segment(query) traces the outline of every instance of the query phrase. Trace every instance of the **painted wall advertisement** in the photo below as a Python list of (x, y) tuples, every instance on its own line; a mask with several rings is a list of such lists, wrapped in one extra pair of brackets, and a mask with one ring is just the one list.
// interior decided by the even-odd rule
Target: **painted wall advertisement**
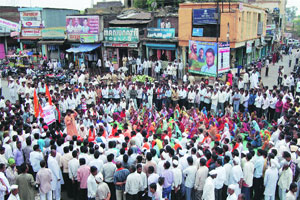
[(138, 42), (139, 40), (139, 32), (138, 28), (119, 27), (113, 27), (111, 28), (105, 28), (104, 31), (104, 39), (105, 41), (118, 42)]
[(194, 9), (193, 12), (193, 25), (213, 24), (217, 24), (217, 20), (215, 18), (215, 13), (217, 13), (217, 9), (215, 8), (210, 8), (206, 9)]
[(23, 11), (21, 12), (20, 13), (20, 17), (22, 25), (22, 27), (40, 27), (42, 25), (41, 12), (39, 11)]
[(222, 73), (226, 72), (230, 70), (230, 43), (224, 42), (226, 43), (219, 43), (218, 54), (218, 73)]
[(21, 33), (22, 35), (22, 37), (41, 37), (42, 35), (41, 29), (31, 28), (25, 28), (27, 29), (23, 28)]
[(99, 16), (67, 16), (66, 19), (66, 28), (67, 36), (68, 40), (77, 41), (79, 41), (85, 43), (95, 42), (99, 41), (99, 30), (100, 32)]
[(218, 47), (217, 43), (210, 42), (194, 41), (190, 40), (189, 43), (189, 53), (188, 57), (189, 67), (189, 72), (199, 74), (216, 77), (217, 73), (217, 59)]
[(148, 38), (165, 39), (171, 39), (175, 37), (175, 28), (148, 28), (147, 31), (147, 36)]

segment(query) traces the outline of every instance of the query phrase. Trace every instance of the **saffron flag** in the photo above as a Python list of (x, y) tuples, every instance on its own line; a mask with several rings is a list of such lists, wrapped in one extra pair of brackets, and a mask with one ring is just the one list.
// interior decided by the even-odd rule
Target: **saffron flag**
[(45, 93), (48, 98), (48, 101), (49, 105), (52, 105), (52, 101), (49, 90), (47, 84), (45, 85), (46, 89), (46, 93)]
[(36, 92), (36, 90), (34, 90), (34, 112), (36, 119), (39, 115), (39, 105), (38, 98)]

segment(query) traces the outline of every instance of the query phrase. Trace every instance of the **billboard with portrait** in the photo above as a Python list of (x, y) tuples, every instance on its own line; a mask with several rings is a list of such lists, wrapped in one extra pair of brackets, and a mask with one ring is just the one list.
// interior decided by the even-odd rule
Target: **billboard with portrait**
[(80, 38), (81, 35), (85, 35), (85, 37), (89, 35), (92, 36), (98, 40), (99, 31), (100, 27), (99, 22), (99, 16), (67, 16), (66, 19), (66, 31), (68, 36), (68, 40), (80, 40), (81, 36)]
[(190, 40), (189, 43), (188, 61), (189, 63), (189, 72), (204, 75), (216, 77), (217, 73), (217, 59), (218, 47), (217, 43), (211, 42), (194, 41)]

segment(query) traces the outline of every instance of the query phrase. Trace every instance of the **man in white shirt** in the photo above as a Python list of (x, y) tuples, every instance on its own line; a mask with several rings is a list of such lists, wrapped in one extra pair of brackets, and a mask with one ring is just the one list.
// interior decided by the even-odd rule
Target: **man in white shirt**
[(238, 198), (236, 194), (235, 193), (235, 188), (236, 186), (232, 184), (228, 186), (228, 195), (226, 199), (227, 200), (237, 200)]
[(242, 193), (244, 193), (246, 197), (246, 199), (250, 199), (251, 195), (250, 194), (251, 188), (253, 184), (253, 180), (254, 166), (253, 162), (251, 161), (252, 157), (252, 155), (251, 153), (247, 153), (246, 158), (246, 162), (243, 167), (243, 171), (244, 181), (243, 179), (244, 183), (242, 189)]
[(30, 154), (30, 163), (33, 169), (34, 173), (37, 173), (40, 169), (40, 161), (44, 160), (43, 154), (40, 149), (38, 144), (33, 146), (33, 150)]
[(257, 116), (258, 117), (260, 118), (262, 114), (262, 108), (263, 98), (260, 91), (259, 91), (255, 99), (255, 103), (254, 104), (256, 108)]
[(179, 163), (177, 159), (176, 161), (174, 158), (173, 163), (173, 168), (172, 170), (174, 179), (173, 182), (172, 187), (172, 191), (171, 196), (174, 197), (175, 200), (179, 200), (181, 195), (179, 194), (180, 190), (180, 187), (182, 183), (182, 172), (180, 168), (178, 168)]
[(194, 187), (195, 181), (197, 170), (196, 164), (195, 166), (193, 163), (193, 159), (191, 156), (187, 158), (187, 161), (189, 166), (185, 169), (183, 170), (183, 174), (185, 178), (186, 196), (186, 200), (190, 200), (193, 199), (194, 193), (192, 193), (192, 191)]
[(224, 167), (222, 165), (222, 159), (218, 159), (216, 163), (216, 169), (215, 169), (217, 172), (217, 176), (214, 182), (215, 182), (215, 199), (222, 199), (222, 189), (224, 185), (224, 183), (226, 179), (226, 171)]
[(205, 181), (204, 188), (203, 186), (203, 191), (202, 200), (214, 200), (215, 198), (215, 186), (214, 182), (216, 177), (217, 177), (217, 171), (215, 170), (213, 170), (209, 172), (209, 176)]
[(201, 158), (200, 161), (200, 166), (196, 174), (195, 185), (194, 183), (195, 195), (195, 199), (202, 199), (203, 192), (203, 188), (208, 175), (208, 168), (206, 166), (206, 160), (205, 158)]
[(263, 94), (262, 107), (262, 112), (265, 117), (268, 118), (268, 114), (270, 103), (268, 98), (267, 97), (266, 93)]
[(181, 59), (179, 59), (178, 70), (178, 78), (181, 79), (183, 78), (183, 73), (184, 75), (183, 68), (184, 70), (183, 63), (181, 60)]
[(138, 199), (138, 193), (143, 186), (140, 174), (139, 175), (136, 171), (136, 168), (133, 164), (130, 168), (130, 172), (132, 172), (128, 175), (125, 186), (126, 199)]
[(88, 199), (95, 199), (96, 197), (97, 188), (98, 184), (96, 182), (95, 178), (98, 173), (98, 171), (96, 167), (94, 166), (93, 165), (90, 169), (90, 174), (87, 180), (87, 189)]
[(72, 152), (72, 156), (73, 158), (68, 162), (69, 176), (69, 177), (72, 182), (72, 195), (73, 197), (77, 197), (78, 195), (78, 186), (77, 175), (77, 171), (79, 167), (78, 154), (77, 150), (75, 150)]

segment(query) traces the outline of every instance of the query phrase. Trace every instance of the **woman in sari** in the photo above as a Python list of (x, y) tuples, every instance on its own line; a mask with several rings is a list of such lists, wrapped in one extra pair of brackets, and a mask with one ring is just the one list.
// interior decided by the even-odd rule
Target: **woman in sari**
[(77, 116), (77, 112), (73, 110), (74, 111), (69, 110), (68, 109), (67, 114), (64, 120), (66, 127), (67, 134), (71, 136), (78, 136), (78, 134), (76, 126), (76, 120), (75, 120)]

